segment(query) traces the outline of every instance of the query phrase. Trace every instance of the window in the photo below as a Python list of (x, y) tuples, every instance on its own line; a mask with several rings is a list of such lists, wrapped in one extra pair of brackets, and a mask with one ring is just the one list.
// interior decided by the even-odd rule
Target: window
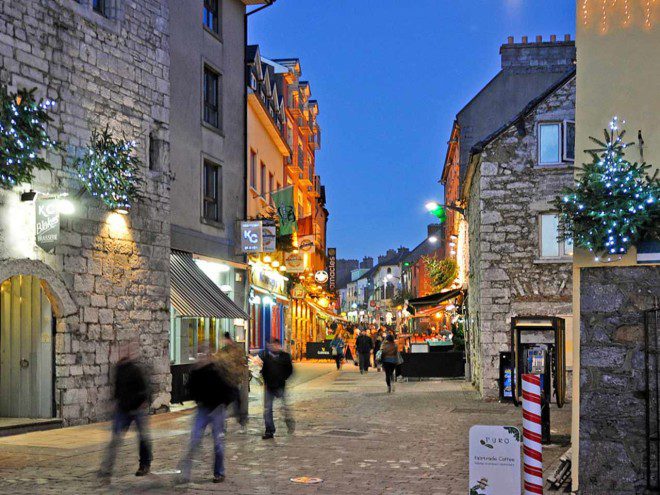
[(273, 174), (269, 174), (269, 186), (268, 190), (269, 194), (269, 204), (273, 204), (272, 194), (274, 190), (274, 176)]
[(256, 176), (257, 172), (256, 165), (257, 155), (254, 150), (250, 149), (250, 185), (255, 191), (257, 187), (256, 184)]
[(261, 166), (260, 175), (261, 196), (265, 198), (266, 190), (266, 166), (262, 161), (260, 165)]
[(561, 147), (560, 136), (560, 123), (547, 123), (539, 125), (539, 164), (555, 164), (560, 163), (560, 151)]
[(203, 21), (204, 26), (214, 33), (219, 33), (219, 9), (218, 0), (204, 0)]
[(105, 15), (106, 9), (106, 0), (92, 0), (92, 7), (94, 11), (102, 15)]
[(204, 86), (203, 90), (204, 104), (204, 121), (213, 127), (220, 128), (219, 108), (219, 75), (209, 68), (205, 66), (204, 69)]
[(574, 161), (575, 157), (575, 122), (571, 121), (564, 121), (564, 150), (563, 157), (565, 161)]
[(573, 243), (571, 239), (562, 240), (558, 240), (559, 232), (559, 220), (557, 214), (549, 213), (540, 215), (539, 220), (540, 224), (539, 228), (540, 234), (540, 257), (544, 259), (561, 258), (566, 258), (573, 255)]
[(552, 122), (540, 123), (538, 126), (538, 161), (539, 165), (553, 165), (560, 164), (565, 161), (574, 161), (575, 155), (574, 149), (575, 145), (575, 124), (572, 120), (562, 122)]
[(203, 189), (204, 187), (203, 206), (203, 215), (204, 219), (218, 222), (221, 220), (220, 201), (220, 168), (216, 165), (205, 161), (204, 166)]

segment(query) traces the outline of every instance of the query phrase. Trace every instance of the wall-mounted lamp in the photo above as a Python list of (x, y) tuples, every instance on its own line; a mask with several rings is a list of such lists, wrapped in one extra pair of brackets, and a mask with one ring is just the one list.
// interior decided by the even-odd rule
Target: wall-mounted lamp
[(20, 197), (21, 202), (27, 202), (32, 201), (35, 199), (37, 192), (31, 189), (31, 190), (23, 192)]

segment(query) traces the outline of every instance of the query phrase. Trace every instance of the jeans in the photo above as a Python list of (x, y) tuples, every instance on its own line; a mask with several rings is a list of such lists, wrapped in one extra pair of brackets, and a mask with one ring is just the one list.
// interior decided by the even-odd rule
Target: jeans
[(377, 360), (376, 356), (378, 351), (377, 349), (374, 349), (373, 353), (373, 357), (374, 367), (375, 367), (379, 370), (381, 369), (381, 365)]
[(338, 370), (340, 369), (342, 364), (343, 356), (342, 354), (338, 354), (334, 357), (336, 364), (336, 366)]
[(276, 389), (270, 389), (265, 386), (264, 411), (265, 431), (270, 434), (274, 434), (276, 430), (273, 414), (273, 407), (274, 399), (277, 398), (281, 399), (286, 424), (290, 431), (295, 427), (295, 423), (293, 417), (291, 409), (288, 403), (286, 392), (284, 388)]
[(140, 409), (128, 412), (117, 409), (114, 414), (112, 422), (112, 437), (105, 454), (101, 468), (101, 474), (108, 476), (112, 474), (113, 469), (118, 449), (121, 445), (124, 435), (134, 421), (135, 423), (139, 438), (139, 465), (142, 467), (150, 467), (152, 456), (151, 442), (148, 427), (147, 415), (145, 411)]
[(385, 373), (386, 383), (388, 387), (390, 387), (393, 380), (393, 376), (397, 365), (396, 363), (384, 362), (382, 363)]
[(221, 405), (212, 410), (198, 405), (192, 428), (191, 439), (189, 449), (182, 462), (181, 468), (182, 476), (185, 480), (189, 480), (191, 476), (192, 461), (201, 441), (204, 431), (209, 424), (211, 425), (214, 447), (215, 458), (214, 463), (214, 476), (225, 476), (224, 459), (224, 434), (225, 406)]
[(360, 372), (363, 372), (367, 371), (370, 366), (370, 359), (371, 355), (370, 351), (366, 352), (362, 352), (358, 353), (359, 359), (359, 366)]

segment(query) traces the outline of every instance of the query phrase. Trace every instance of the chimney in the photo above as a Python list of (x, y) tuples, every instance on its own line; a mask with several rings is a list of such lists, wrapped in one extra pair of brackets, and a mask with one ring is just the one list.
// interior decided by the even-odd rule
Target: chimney
[(570, 42), (571, 40), (571, 35), (569, 34), (565, 34), (564, 37), (564, 41), (566, 42)]
[(507, 39), (507, 43), (509, 44), (513, 44), (514, 42), (514, 38), (513, 36), (509, 36)]
[(365, 269), (369, 269), (373, 268), (374, 262), (374, 261), (373, 257), (367, 257), (365, 256), (362, 261), (360, 265), (360, 268)]
[(522, 36), (522, 42), (517, 44), (508, 42), (500, 46), (501, 64), (502, 69), (511, 69), (519, 72), (552, 71), (559, 72), (573, 68), (576, 56), (575, 43), (570, 40), (570, 35), (566, 35), (563, 41), (557, 41), (556, 35), (552, 35), (549, 41), (543, 41), (542, 36), (538, 35), (535, 43), (528, 43), (528, 36)]

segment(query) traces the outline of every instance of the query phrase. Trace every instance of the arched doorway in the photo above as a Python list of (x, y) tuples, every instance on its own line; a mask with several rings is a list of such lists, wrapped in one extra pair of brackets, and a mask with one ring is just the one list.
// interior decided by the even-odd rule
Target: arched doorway
[(39, 278), (32, 275), (14, 275), (4, 280), (0, 285), (0, 417), (27, 418), (52, 418), (54, 414), (54, 358), (53, 345), (55, 334), (55, 319), (51, 302), (43, 288), (47, 285)]

